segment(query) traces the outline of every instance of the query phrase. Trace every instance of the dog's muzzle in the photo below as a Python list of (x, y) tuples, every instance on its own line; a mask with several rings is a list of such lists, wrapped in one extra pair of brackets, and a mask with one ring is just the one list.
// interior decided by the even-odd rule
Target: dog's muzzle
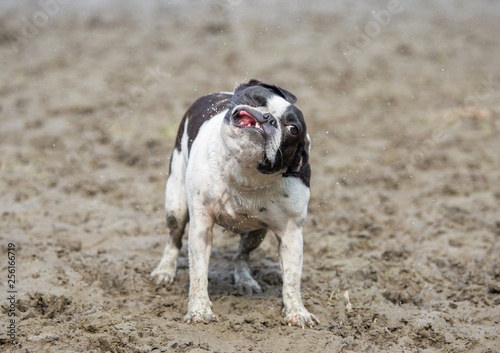
[(262, 113), (249, 107), (243, 108), (238, 108), (233, 111), (232, 118), (234, 126), (241, 128), (252, 129), (264, 132), (267, 124), (275, 128), (277, 127), (277, 122), (276, 118), (269, 113)]
[[(231, 122), (233, 127), (239, 131), (244, 132), (252, 139), (254, 143), (248, 144), (246, 148), (254, 150), (256, 145), (262, 143), (262, 159), (259, 163), (257, 168), (261, 173), (268, 174), (274, 173), (281, 168), (281, 160), (277, 164), (277, 153), (281, 144), (281, 135), (278, 121), (271, 113), (263, 112), (246, 105), (243, 105), (235, 107), (231, 114)], [(253, 139), (258, 136), (258, 140)]]

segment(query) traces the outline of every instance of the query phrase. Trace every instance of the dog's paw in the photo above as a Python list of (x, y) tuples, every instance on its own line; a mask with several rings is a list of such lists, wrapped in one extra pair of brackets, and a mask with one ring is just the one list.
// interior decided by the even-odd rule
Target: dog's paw
[(246, 261), (237, 261), (235, 267), (234, 274), (233, 272), (235, 285), (237, 290), (240, 295), (250, 295), (254, 293), (258, 294), (262, 293), (262, 289), (258, 282), (251, 276), (250, 270)]
[(249, 295), (254, 294), (252, 293), (258, 294), (262, 293), (262, 289), (257, 281), (251, 277), (240, 277), (235, 283), (235, 285), (240, 295)]
[(156, 268), (151, 272), (150, 276), (152, 279), (156, 279), (156, 283), (159, 284), (163, 282), (170, 284), (174, 281), (176, 273), (177, 263), (177, 259), (167, 259), (164, 256)]
[(209, 306), (199, 306), (195, 309), (190, 309), (184, 318), (184, 321), (189, 324), (191, 323), (195, 323), (202, 322), (207, 324), (213, 321), (219, 321), (219, 319), (217, 315), (213, 313), (213, 312)]
[(284, 314), (285, 318), (284, 319), (285, 323), (291, 326), (296, 326), (300, 327), (304, 329), (306, 325), (311, 328), (316, 324), (320, 324), (318, 318), (314, 315), (310, 313), (303, 307), (299, 308), (295, 308), (288, 310), (284, 310)]

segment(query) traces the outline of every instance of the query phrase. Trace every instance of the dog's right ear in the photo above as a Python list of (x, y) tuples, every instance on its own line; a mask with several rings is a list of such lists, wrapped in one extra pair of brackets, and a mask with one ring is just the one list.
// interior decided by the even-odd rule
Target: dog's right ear
[(247, 88), (253, 86), (259, 86), (263, 87), (287, 100), (289, 103), (294, 104), (297, 100), (296, 96), (294, 95), (290, 92), (275, 85), (271, 84), (263, 83), (262, 81), (255, 79), (251, 79), (248, 83), (242, 84), (241, 84), (236, 88), (235, 93), (239, 90)]
[(309, 134), (306, 133), (303, 140), (298, 145), (292, 162), (283, 176), (288, 177), (292, 176), (301, 179), (304, 184), (308, 187), (310, 186), (311, 169), (309, 163), (309, 157), (311, 140), (310, 139)]

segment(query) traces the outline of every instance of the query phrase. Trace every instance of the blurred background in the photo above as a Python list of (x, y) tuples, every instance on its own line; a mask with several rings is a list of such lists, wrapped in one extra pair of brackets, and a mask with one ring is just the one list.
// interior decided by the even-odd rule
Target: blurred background
[[(500, 141), (498, 135), (500, 111), (500, 4), (496, 1), (437, 0), (433, 1), (281, 1), (275, 0), (151, 1), (3, 0), (0, 4), (0, 233), (2, 248), (14, 241), (19, 249), (18, 344), (12, 346), (1, 332), (0, 345), (10, 350), (25, 348), (41, 352), (76, 347), (106, 351), (188, 351), (195, 348), (216, 351), (267, 351), (270, 343), (279, 351), (334, 351), (407, 352), (442, 351), (492, 352), (499, 344), (498, 330), (500, 283), (499, 265)], [(201, 95), (230, 90), (252, 77), (279, 85), (298, 96), (297, 106), (304, 112), (312, 140), (312, 194), (305, 231), (303, 294), (306, 306), (321, 319), (322, 325), (303, 333), (281, 327), (279, 271), (275, 240), (271, 235), (254, 255), (254, 274), (266, 292), (261, 296), (240, 298), (232, 286), (231, 257), (238, 245), (236, 236), (218, 229), (211, 265), (210, 287), (214, 308), (225, 320), (211, 326), (186, 326), (182, 321), (187, 299), (187, 254), (183, 247), (177, 282), (171, 287), (153, 284), (147, 277), (160, 258), (165, 238), (163, 203), (169, 160), (180, 119), (191, 103)], [(354, 310), (347, 313), (341, 292), (348, 290)]]

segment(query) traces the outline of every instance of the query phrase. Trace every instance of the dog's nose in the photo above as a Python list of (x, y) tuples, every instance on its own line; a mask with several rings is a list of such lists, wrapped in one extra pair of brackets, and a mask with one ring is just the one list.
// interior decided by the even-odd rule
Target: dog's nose
[(277, 126), (277, 121), (275, 117), (271, 114), (269, 113), (265, 113), (262, 115), (264, 122), (268, 122), (271, 125), (275, 127)]

